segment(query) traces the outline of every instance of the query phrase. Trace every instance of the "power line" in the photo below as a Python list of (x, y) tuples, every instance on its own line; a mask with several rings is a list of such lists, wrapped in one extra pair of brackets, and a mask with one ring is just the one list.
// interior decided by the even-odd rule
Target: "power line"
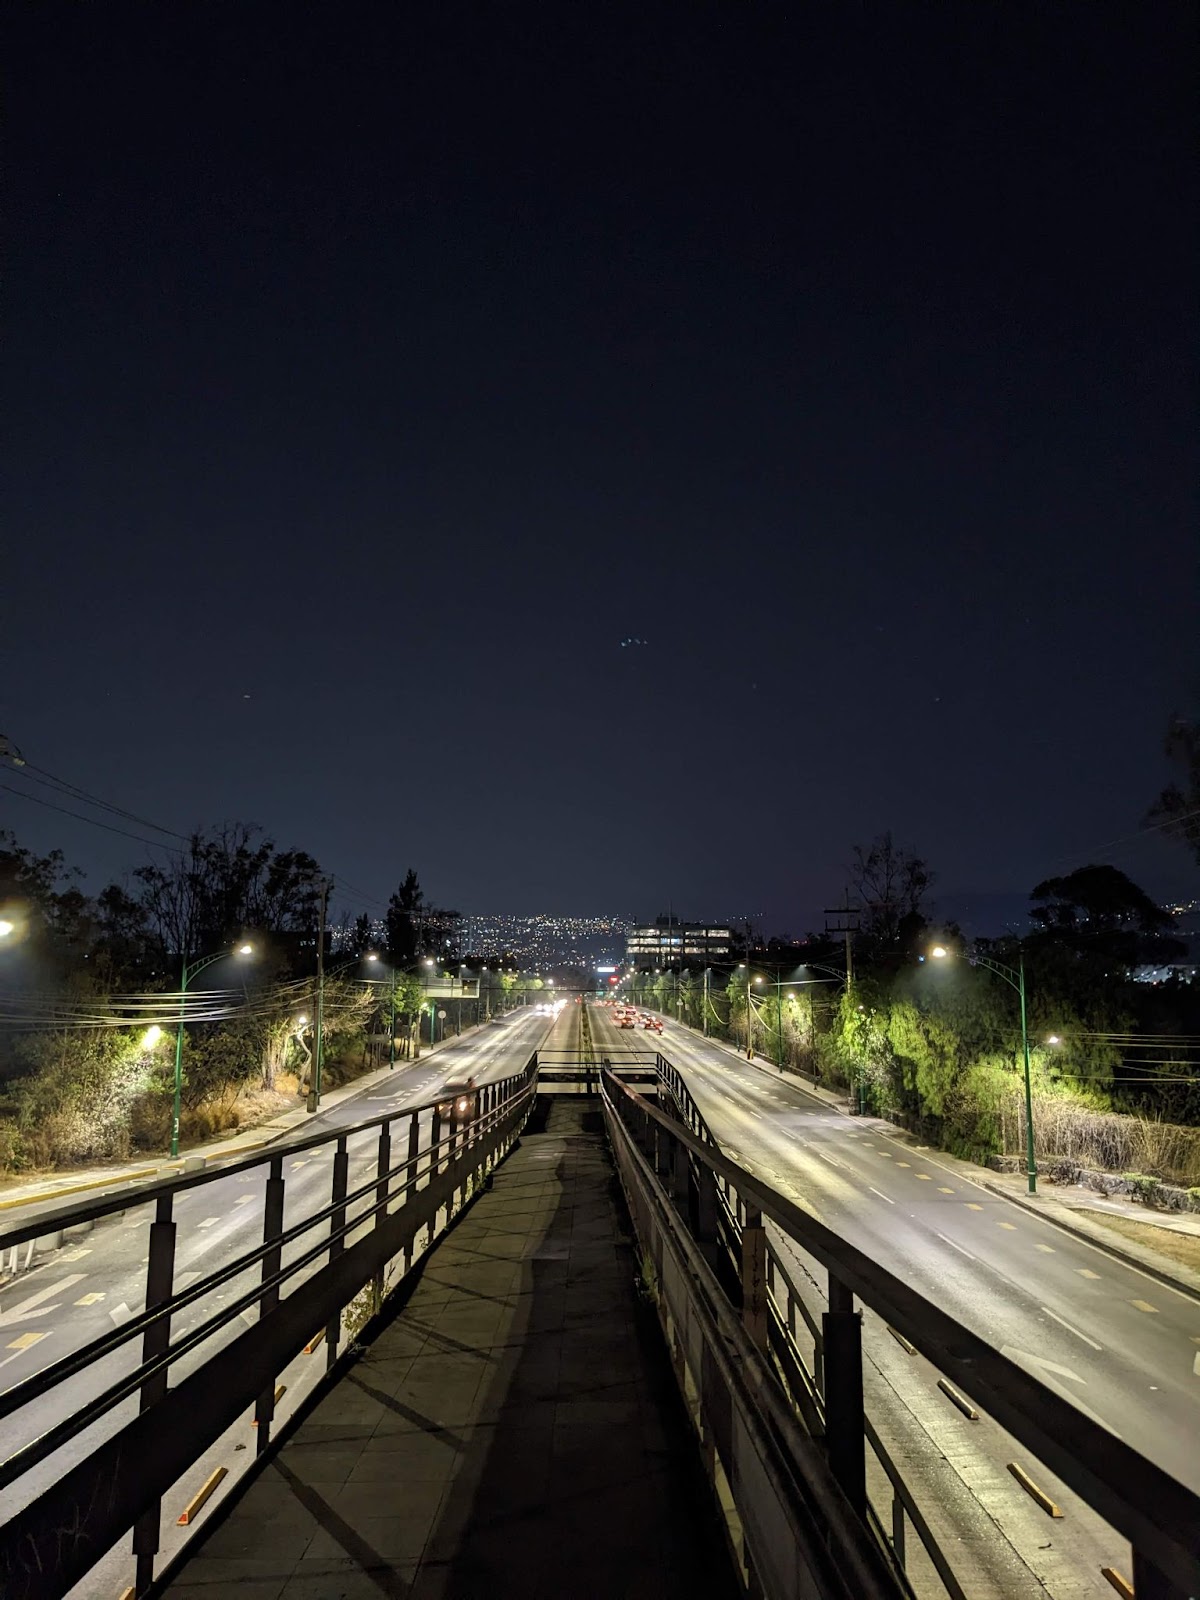
[(172, 854), (181, 856), (183, 852), (176, 847), (165, 845), (161, 841), (150, 839), (58, 805), (41, 797), (14, 788), (7, 784), (0, 784), (0, 789), (27, 801), (41, 805), (60, 813), (121, 836), (135, 840), (155, 849), (160, 849)]
[(63, 791), (72, 797), (122, 818), (187, 843), (188, 837), (151, 820), (129, 811), (97, 796), (72, 783), (31, 764), (26, 764), (21, 775), (36, 783)]

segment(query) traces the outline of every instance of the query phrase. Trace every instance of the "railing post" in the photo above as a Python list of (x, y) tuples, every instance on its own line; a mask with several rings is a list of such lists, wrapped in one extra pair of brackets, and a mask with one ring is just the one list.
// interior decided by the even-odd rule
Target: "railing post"
[(905, 1514), (903, 1502), (897, 1489), (893, 1485), (892, 1502), (892, 1545), (894, 1554), (901, 1569), (905, 1569)]
[[(415, 1197), (418, 1172), (419, 1146), (419, 1119), (417, 1113), (410, 1114), (407, 1150), (407, 1161), (404, 1180), (406, 1204), (411, 1204)], [(405, 1265), (404, 1269), (406, 1273), (411, 1269), (415, 1250), (416, 1232), (415, 1227), (407, 1240), (404, 1251)]]
[[(280, 1238), (283, 1228), (285, 1185), (282, 1173), (282, 1155), (271, 1157), (264, 1198), (263, 1243), (269, 1245)], [(274, 1372), (271, 1372), (263, 1390), (257, 1398), (255, 1408), (256, 1430), (256, 1454), (262, 1454), (268, 1446), (274, 1411)], [(261, 1265), (260, 1281), (265, 1285), (279, 1272), (281, 1265), (281, 1246), (276, 1243), (264, 1255)], [(263, 1289), (259, 1299), (259, 1317), (260, 1321), (277, 1307), (279, 1299), (278, 1283)]]
[[(345, 1242), (341, 1234), (345, 1226), (346, 1212), (344, 1202), (348, 1186), (348, 1158), (347, 1137), (343, 1135), (338, 1138), (333, 1167), (331, 1200), (335, 1207), (331, 1217), (329, 1260), (330, 1266), (344, 1250)], [(341, 1308), (328, 1323), (326, 1331), (326, 1371), (330, 1370), (337, 1358), (341, 1323)]]
[(1132, 1555), (1133, 1588), (1138, 1600), (1185, 1600), (1184, 1592), (1174, 1585), (1145, 1557), (1134, 1547)]
[(853, 1294), (831, 1271), (828, 1282), (828, 1311), (822, 1315), (826, 1443), (831, 1470), (857, 1514), (864, 1515), (866, 1507), (863, 1390), (861, 1351), (861, 1313), (854, 1310)]
[(741, 1235), (742, 1320), (746, 1331), (753, 1343), (762, 1351), (766, 1351), (769, 1339), (766, 1270), (766, 1237), (760, 1210), (747, 1207)]
[[(151, 1224), (146, 1284), (146, 1310), (169, 1301), (172, 1294), (176, 1228), (172, 1215), (173, 1196), (168, 1193), (157, 1200), (155, 1222)], [(139, 1517), (134, 1528), (132, 1549), (136, 1559), (135, 1592), (140, 1596), (149, 1591), (154, 1577), (154, 1559), (159, 1547), (161, 1501), (157, 1499)], [(163, 1316), (147, 1328), (143, 1334), (142, 1358), (143, 1364), (161, 1355), (168, 1349), (170, 1336), (170, 1316)], [(144, 1413), (165, 1397), (168, 1385), (168, 1369), (164, 1366), (142, 1382), (138, 1409)]]
[[(381, 1227), (387, 1220), (388, 1199), (390, 1194), (391, 1140), (390, 1121), (384, 1121), (380, 1127), (377, 1161), (377, 1171), (375, 1227)], [(373, 1280), (376, 1311), (381, 1306), (384, 1293), (386, 1263), (381, 1265)]]
[(711, 1266), (715, 1266), (719, 1254), (717, 1188), (715, 1176), (711, 1168), (701, 1159), (691, 1166), (689, 1174), (689, 1213), (691, 1230), (704, 1258)]

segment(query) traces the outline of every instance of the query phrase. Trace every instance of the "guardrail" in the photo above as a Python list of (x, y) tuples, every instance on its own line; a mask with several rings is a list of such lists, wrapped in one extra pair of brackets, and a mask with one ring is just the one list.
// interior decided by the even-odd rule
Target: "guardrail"
[[(605, 1073), (602, 1086), (610, 1134), (640, 1238), (659, 1284), (660, 1307), (686, 1395), (698, 1397), (694, 1410), (709, 1468), (726, 1478), (746, 1536), (746, 1577), (769, 1596), (796, 1593), (788, 1574), (804, 1560), (819, 1594), (905, 1593), (905, 1520), (914, 1527), (949, 1595), (962, 1600), (963, 1590), (926, 1526), (916, 1499), (885, 1452), (864, 1411), (859, 1300), (928, 1360), (959, 1393), (974, 1401), (1131, 1543), (1137, 1600), (1185, 1600), (1200, 1593), (1200, 1498), (1039, 1382), (906, 1284), (720, 1152), (676, 1069), (659, 1055), (661, 1088), (676, 1103), (674, 1116)], [(766, 1221), (828, 1273), (828, 1309), (817, 1322), (807, 1310), (764, 1226)], [(874, 1450), (891, 1485), (891, 1535), (867, 1499), (866, 1444)], [(832, 1547), (853, 1575), (821, 1576), (815, 1568)], [(750, 1434), (773, 1445), (753, 1452), (757, 1470), (747, 1472), (744, 1459)], [(813, 1356), (806, 1361), (798, 1339), (800, 1316), (813, 1336)], [(736, 1353), (738, 1366), (722, 1371), (720, 1339)], [(862, 1572), (851, 1565), (870, 1550), (872, 1560)], [(770, 1517), (754, 1501), (765, 1497)]]
[[(10, 1504), (25, 1491), (25, 1502), (0, 1528), (0, 1591), (7, 1600), (58, 1600), (132, 1527), (136, 1593), (145, 1594), (153, 1580), (163, 1496), (247, 1407), (254, 1406), (257, 1455), (266, 1450), (275, 1413), (277, 1374), (324, 1333), (327, 1371), (337, 1358), (346, 1307), (370, 1284), (375, 1305), (417, 1256), (450, 1221), (511, 1147), (533, 1106), (537, 1076), (536, 1053), (521, 1072), (478, 1088), (474, 1104), (442, 1099), (294, 1141), (246, 1159), (61, 1210), (0, 1232), (0, 1251), (55, 1231), (83, 1227), (137, 1206), (151, 1206), (143, 1311), (0, 1394), (0, 1423), (25, 1437), (0, 1465), (0, 1489)], [(262, 1179), (263, 1241), (181, 1289), (175, 1289), (176, 1197), (231, 1178)], [(327, 1159), (329, 1202), (285, 1227), (285, 1164), (306, 1152)], [(374, 1137), (375, 1171), (350, 1189), (350, 1142)], [(60, 1451), (82, 1440), (88, 1453), (80, 1460), (54, 1460)], [(83, 1374), (93, 1374), (101, 1387), (81, 1400), (78, 1391)], [(232, 1285), (235, 1296), (214, 1309), (204, 1302)], [(171, 1324), (191, 1314), (191, 1326), (173, 1332)], [(132, 1342), (141, 1339), (140, 1360), (131, 1366)]]

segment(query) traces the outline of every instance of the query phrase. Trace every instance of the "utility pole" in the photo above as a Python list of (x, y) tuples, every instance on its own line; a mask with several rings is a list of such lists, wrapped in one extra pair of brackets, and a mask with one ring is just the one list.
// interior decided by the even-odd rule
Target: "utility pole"
[[(825, 928), (826, 933), (841, 933), (845, 936), (846, 993), (848, 998), (852, 995), (853, 975), (853, 935), (858, 931), (860, 910), (851, 906), (848, 889), (844, 896), (844, 905), (837, 908), (825, 908), (826, 923)], [(861, 1114), (863, 1109), (861, 1082), (856, 1073), (851, 1085), (850, 1110), (851, 1115)], [(830, 917), (835, 919), (831, 924)]]
[(322, 878), (320, 888), (319, 923), (317, 954), (317, 988), (315, 1012), (313, 1079), (308, 1099), (307, 1109), (311, 1113), (317, 1110), (320, 1102), (323, 1053), (323, 1007), (324, 953), (329, 885), (328, 879)]

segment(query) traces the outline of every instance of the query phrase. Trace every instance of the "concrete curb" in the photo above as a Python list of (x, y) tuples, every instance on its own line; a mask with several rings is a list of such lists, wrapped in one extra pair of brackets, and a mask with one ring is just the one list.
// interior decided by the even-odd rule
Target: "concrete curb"
[(1200, 1303), (1200, 1274), (1191, 1274), (1185, 1278), (1164, 1267), (1149, 1246), (1145, 1247), (1145, 1254), (1112, 1242), (1101, 1227), (1084, 1219), (1059, 1215), (1012, 1193), (986, 1178), (976, 1180), (981, 1187), (1068, 1233), (1093, 1245), (1123, 1264), (1137, 1269)]

